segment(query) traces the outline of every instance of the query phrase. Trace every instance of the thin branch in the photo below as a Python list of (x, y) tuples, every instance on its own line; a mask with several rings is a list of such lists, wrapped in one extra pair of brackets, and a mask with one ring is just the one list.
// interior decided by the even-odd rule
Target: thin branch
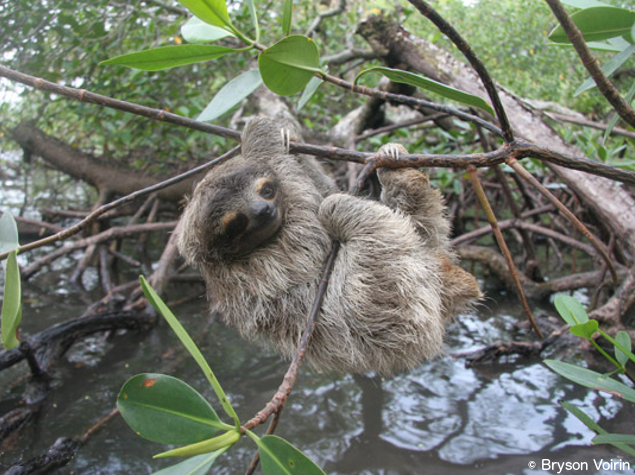
[(36, 89), (50, 92), (75, 99), (79, 101), (100, 105), (146, 117), (154, 120), (167, 122), (187, 127), (196, 130), (238, 140), (240, 139), (240, 133), (234, 130), (201, 122), (159, 109), (152, 108), (115, 99), (85, 90), (64, 86), (16, 71), (0, 65), (0, 76), (32, 87)]
[[(503, 163), (512, 150), (517, 159), (530, 157), (626, 183), (635, 184), (635, 172), (613, 167), (586, 159), (564, 155), (522, 140), (517, 140), (513, 143), (504, 145), (495, 152), (451, 155), (447, 154), (415, 154), (402, 156), (399, 160), (387, 165), (393, 167), (456, 167), (465, 169), (469, 166), (479, 167), (488, 167)], [(158, 109), (154, 109), (69, 87), (59, 85), (0, 66), (0, 76), (40, 89), (50, 91), (70, 98), (93, 103), (162, 121), (229, 138), (240, 140), (240, 132), (234, 130), (203, 123)], [(478, 117), (450, 107), (406, 96), (355, 85), (351, 83), (326, 74), (325, 80), (355, 92), (390, 101), (399, 101), (416, 108), (429, 108), (455, 116), (467, 121), (472, 121), (497, 134), (501, 134), (500, 128)], [(351, 161), (364, 164), (373, 154), (333, 147), (291, 142), (290, 151), (296, 154), (308, 154), (327, 159)], [(0, 254), (0, 260), (6, 258), (6, 254)]]
[(486, 215), (500, 249), (504, 256), (508, 266), (520, 300), (524, 311), (537, 335), (541, 338), (544, 338), (535, 320), (526, 298), (517, 270), (510, 252), (498, 224), (497, 220), (485, 193), (479, 180), (476, 168), (470, 167), (467, 171), (478, 199)]
[(428, 115), (415, 119), (374, 129), (354, 138), (356, 143), (374, 136), (394, 131), (403, 128), (407, 128), (424, 123), (444, 118), (449, 115), (446, 113), (437, 113)]
[[(605, 131), (608, 127), (606, 124), (585, 119), (582, 119), (558, 113), (544, 111), (543, 114), (550, 119), (560, 122), (566, 122), (582, 126)], [(611, 131), (611, 135), (620, 135), (631, 139), (635, 139), (635, 132), (629, 131), (615, 126)]]
[(518, 173), (519, 176), (527, 181), (552, 203), (574, 226), (578, 230), (585, 236), (602, 257), (609, 268), (614, 282), (617, 282), (617, 273), (614, 265), (604, 246), (568, 208), (563, 204), (530, 173), (513, 157), (506, 162)]
[[(19, 252), (24, 252), (65, 239), (78, 233), (92, 223), (100, 216), (112, 209), (159, 190), (167, 187), (201, 172), (236, 155), (239, 151), (241, 147), (237, 146), (229, 151), (217, 158), (209, 162), (169, 179), (130, 194), (102, 206), (92, 212), (77, 224), (53, 235), (17, 248)], [(0, 261), (4, 259), (8, 256), (9, 252), (0, 253)]]
[(338, 3), (336, 7), (332, 9), (319, 14), (310, 26), (306, 32), (304, 36), (311, 36), (319, 26), (322, 21), (326, 18), (334, 16), (344, 12), (346, 5), (346, 0), (338, 0)]
[(501, 127), (504, 140), (508, 143), (514, 140), (513, 132), (501, 101), (493, 81), (487, 70), (482, 62), (476, 55), (470, 46), (460, 34), (428, 4), (422, 0), (408, 0), (420, 13), (426, 17), (444, 34), (449, 38), (464, 55), (478, 75), (492, 102), (493, 107)]
[(77, 249), (97, 244), (117, 238), (123, 237), (146, 232), (172, 230), (176, 226), (176, 222), (160, 222), (158, 223), (150, 223), (126, 226), (112, 227), (98, 234), (80, 240), (74, 241), (48, 254), (25, 267), (22, 271), (22, 278), (27, 279), (45, 265), (48, 265), (56, 259)]
[(628, 102), (623, 99), (613, 84), (606, 76), (602, 70), (598, 61), (587, 46), (581, 32), (561, 4), (559, 0), (545, 0), (556, 17), (566, 34), (569, 40), (575, 49), (583, 64), (594, 80), (598, 88), (622, 119), (634, 128), (635, 126), (635, 111)]
[[(243, 431), (250, 430), (262, 424), (272, 415), (281, 412), (296, 381), (302, 361), (306, 352), (315, 327), (317, 317), (324, 299), (335, 261), (340, 248), (340, 241), (334, 241), (328, 258), (321, 275), (320, 284), (302, 336), (291, 363), (277, 391), (264, 408), (242, 426)], [(375, 157), (368, 160), (358, 177), (356, 184), (351, 190), (351, 194), (356, 194), (366, 179), (378, 165), (377, 154)]]

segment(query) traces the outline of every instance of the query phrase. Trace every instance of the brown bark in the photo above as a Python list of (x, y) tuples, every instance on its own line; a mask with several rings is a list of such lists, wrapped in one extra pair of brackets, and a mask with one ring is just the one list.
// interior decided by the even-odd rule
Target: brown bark
[[(84, 181), (96, 187), (100, 193), (114, 193), (122, 195), (127, 195), (139, 189), (145, 188), (161, 181), (159, 178), (132, 171), (128, 168), (112, 166), (106, 163), (106, 159), (101, 160), (47, 134), (40, 129), (27, 122), (22, 122), (12, 130), (13, 139), (23, 148), (40, 157), (57, 169), (73, 177)], [(191, 178), (157, 192), (160, 198), (170, 201), (178, 201), (187, 193), (191, 191), (194, 180)]]

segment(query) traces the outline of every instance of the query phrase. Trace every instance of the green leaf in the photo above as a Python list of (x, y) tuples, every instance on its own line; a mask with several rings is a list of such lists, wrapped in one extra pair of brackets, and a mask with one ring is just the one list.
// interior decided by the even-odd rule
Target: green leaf
[(283, 35), (288, 36), (291, 30), (292, 19), (293, 5), (293, 0), (284, 0), (283, 8), (282, 25)]
[(313, 96), (319, 87), (323, 82), (321, 78), (317, 76), (313, 76), (304, 89), (298, 103), (297, 109), (299, 110), (303, 108), (306, 104)]
[(153, 458), (182, 457), (186, 457), (198, 455), (229, 448), (239, 440), (241, 436), (241, 432), (237, 428), (233, 428), (223, 434), (210, 439), (174, 449), (154, 455)]
[(257, 69), (247, 71), (233, 79), (223, 86), (197, 118), (198, 121), (211, 121), (221, 116), (230, 110), (257, 89), (262, 83), (262, 79), (259, 71)]
[(3, 303), (2, 304), (1, 338), (3, 346), (8, 350), (15, 348), (19, 344), (18, 331), (22, 318), (21, 286), (20, 271), (17, 262), (17, 251), (13, 250), (9, 255), (7, 259), (5, 278)]
[(627, 434), (602, 434), (595, 437), (592, 442), (594, 444), (620, 444), (631, 445), (635, 446), (635, 435)]
[(100, 65), (121, 65), (147, 71), (155, 71), (188, 64), (212, 60), (230, 53), (235, 53), (241, 51), (236, 49), (213, 45), (196, 45), (186, 44), (161, 47), (153, 49), (126, 54), (106, 60), (101, 62)]
[(554, 360), (544, 360), (545, 364), (554, 371), (564, 377), (574, 382), (583, 386), (592, 388), (609, 393), (627, 400), (631, 402), (635, 402), (635, 390), (619, 382), (594, 371), (563, 362)]
[(213, 408), (195, 389), (178, 379), (167, 375), (146, 373), (134, 376), (124, 384), (117, 400), (117, 405), (125, 421), (140, 436), (155, 442), (170, 444), (192, 444), (209, 438), (226, 425), (221, 422)]
[(208, 473), (216, 459), (228, 449), (224, 448), (211, 453), (208, 453), (192, 457), (182, 462), (165, 468), (157, 472), (155, 472), (151, 475), (205, 475)]
[(191, 17), (181, 28), (181, 34), (185, 41), (195, 44), (200, 43), (209, 43), (228, 36), (234, 36), (232, 33), (222, 28), (208, 24), (196, 17)]
[(14, 249), (19, 246), (19, 242), (17, 224), (11, 212), (5, 211), (0, 218), (0, 253), (4, 253)]
[(252, 433), (248, 433), (257, 444), (262, 466), (263, 475), (325, 475), (325, 472), (303, 453), (287, 441), (275, 435), (268, 435), (260, 439)]
[(178, 0), (181, 4), (191, 12), (195, 16), (209, 24), (219, 26), (231, 26), (226, 4), (224, 0)]
[[(631, 342), (629, 335), (625, 331), (621, 330), (616, 334), (615, 341), (624, 349), (630, 352), (632, 351)], [(614, 348), (616, 360), (624, 367), (629, 359), (629, 355), (625, 353), (616, 346)]]
[[(602, 67), (604, 74), (608, 77), (614, 73), (624, 62), (626, 62), (635, 51), (635, 44), (634, 44), (627, 47), (612, 57), (610, 61), (606, 63), (606, 65)], [(596, 84), (592, 77), (584, 81), (580, 87), (575, 91), (574, 96), (576, 96), (596, 86)]]
[(494, 110), (486, 101), (479, 97), (459, 90), (422, 76), (405, 71), (381, 67), (373, 67), (359, 73), (355, 80), (355, 84), (364, 75), (373, 72), (379, 72), (394, 82), (402, 83), (417, 87), (442, 96), (448, 99), (456, 101), (466, 105), (481, 108), (494, 116)]
[(557, 310), (560, 315), (565, 321), (568, 324), (572, 326), (582, 323), (586, 323), (589, 319), (585, 309), (576, 299), (570, 296), (562, 294), (558, 294), (555, 298), (554, 303)]
[(260, 32), (257, 14), (254, 4), (254, 0), (245, 0), (246, 5), (249, 11), (252, 22), (252, 26), (254, 29), (256, 38), (255, 41), (258, 42), (260, 38)]
[(590, 339), (593, 335), (598, 329), (598, 322), (595, 320), (589, 320), (589, 321), (571, 326), (569, 330), (573, 335), (587, 339)]
[[(565, 409), (571, 413), (576, 417), (591, 430), (601, 435), (606, 434), (608, 432), (601, 427), (587, 415), (577, 407), (565, 401), (561, 401), (560, 403)], [(615, 444), (615, 447), (635, 457), (635, 451), (626, 445), (622, 444)]]
[[(635, 22), (635, 12), (626, 9), (608, 6), (598, 6), (596, 7), (586, 8), (573, 14), (571, 18), (580, 30), (586, 42), (587, 41), (599, 41), (620, 36), (626, 36), (630, 37), (631, 28)], [(569, 40), (560, 24), (553, 29), (548, 38), (555, 43), (569, 43)]]
[(279, 95), (288, 96), (295, 94), (301, 91), (315, 74), (322, 72), (318, 69), (319, 61), (319, 52), (317, 46), (310, 38), (300, 35), (292, 35), (283, 39), (260, 53), (258, 59), (259, 70), (265, 84), (270, 90)]
[(213, 372), (197, 346), (183, 327), (171, 311), (159, 296), (149, 284), (143, 276), (140, 276), (140, 283), (145, 296), (157, 311), (164, 317), (181, 342), (189, 352), (197, 363), (210, 383), (222, 406), (225, 411), (234, 421), (237, 428), (240, 427), (240, 421)]
[(592, 419), (580, 409), (576, 406), (566, 401), (560, 401), (560, 405), (570, 412), (588, 427), (588, 428), (597, 433), (600, 434), (606, 433), (607, 432), (603, 429)]

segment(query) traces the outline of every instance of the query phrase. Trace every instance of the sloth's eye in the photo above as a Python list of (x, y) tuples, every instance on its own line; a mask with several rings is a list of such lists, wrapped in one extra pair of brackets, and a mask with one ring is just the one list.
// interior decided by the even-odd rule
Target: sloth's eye
[(261, 196), (265, 199), (273, 199), (276, 193), (276, 189), (275, 185), (271, 182), (267, 182), (261, 187), (259, 192)]

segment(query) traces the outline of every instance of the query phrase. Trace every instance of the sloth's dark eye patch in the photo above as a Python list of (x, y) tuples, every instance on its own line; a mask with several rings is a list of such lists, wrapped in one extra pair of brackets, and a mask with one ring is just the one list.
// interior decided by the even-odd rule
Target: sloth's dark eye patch
[(266, 178), (261, 178), (256, 183), (256, 188), (258, 193), (263, 199), (267, 200), (271, 200), (276, 197), (277, 188), (276, 183), (270, 179)]
[(225, 236), (229, 239), (233, 239), (243, 233), (247, 228), (249, 224), (249, 218), (245, 214), (238, 212), (232, 212), (234, 213), (229, 213), (223, 217), (223, 227)]

